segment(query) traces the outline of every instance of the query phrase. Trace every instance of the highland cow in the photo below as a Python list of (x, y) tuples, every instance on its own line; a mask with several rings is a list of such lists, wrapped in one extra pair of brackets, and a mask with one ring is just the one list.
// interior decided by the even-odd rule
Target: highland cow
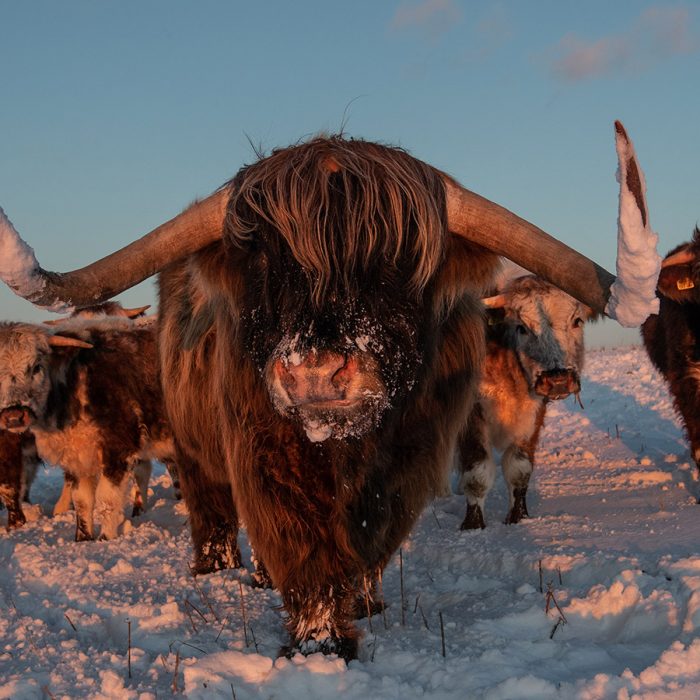
[(460, 482), (467, 500), (467, 509), (462, 529), (485, 528), (484, 502), (494, 482), (496, 471), (493, 450), (502, 451), (501, 464), (509, 495), (509, 509), (504, 522), (513, 524), (528, 516), (526, 496), (541, 428), (544, 422), (548, 402), (566, 397), (580, 391), (580, 378), (584, 357), (583, 325), (593, 314), (591, 309), (545, 281), (531, 275), (512, 279), (500, 293), (484, 300), (487, 310), (487, 349), (479, 385), (478, 397), (467, 424), (459, 439)]
[[(443, 479), (460, 430), (471, 411), (486, 347), (481, 297), (492, 281), (500, 253), (541, 275), (599, 311), (604, 311), (614, 276), (517, 216), (459, 186), (454, 180), (401, 150), (359, 140), (328, 136), (280, 150), (244, 168), (222, 189), (121, 251), (80, 270), (58, 276), (43, 271), (30, 253), (20, 272), (4, 275), (14, 289), (37, 304), (51, 304), (57, 297), (77, 306), (110, 297), (161, 269), (159, 325), (163, 391), (176, 440), (178, 466), (191, 522), (198, 571), (239, 563), (236, 540), (239, 513), (283, 600), (291, 642), (287, 652), (335, 652), (347, 660), (356, 656), (358, 633), (352, 622), (356, 601), (367, 581), (388, 562)], [(632, 157), (620, 167), (637, 166)]]
[(76, 541), (94, 539), (93, 511), (97, 486), (100, 480), (105, 508), (100, 536), (106, 540), (115, 537), (123, 516), (124, 496), (130, 472), (139, 460), (171, 459), (173, 454), (171, 433), (164, 414), (159, 380), (155, 327), (139, 326), (128, 320), (106, 319), (66, 323), (53, 330), (43, 325), (0, 322), (0, 429), (15, 433), (30, 431), (34, 437), (38, 454), (45, 462), (62, 466), (70, 484), (76, 519)]
[[(45, 325), (58, 326), (76, 318), (82, 319), (125, 318), (131, 319), (142, 318), (151, 305), (133, 308), (124, 307), (120, 302), (108, 301), (75, 310), (67, 317), (42, 321)], [(134, 484), (132, 503), (133, 502), (131, 517), (137, 517), (146, 509), (147, 501), (147, 490), (152, 471), (152, 465), (150, 460), (138, 460), (133, 470)], [(68, 511), (72, 505), (71, 486), (71, 481), (66, 477), (61, 493), (54, 506), (53, 511), (54, 516)], [(179, 486), (175, 489), (179, 494)], [(176, 473), (174, 467), (172, 473)]]
[(642, 338), (649, 357), (666, 381), (676, 409), (681, 418), (689, 441), (692, 457), (700, 472), (700, 230), (696, 227), (691, 241), (672, 250), (663, 261), (657, 288), (660, 304), (659, 312), (646, 320), (641, 328)]

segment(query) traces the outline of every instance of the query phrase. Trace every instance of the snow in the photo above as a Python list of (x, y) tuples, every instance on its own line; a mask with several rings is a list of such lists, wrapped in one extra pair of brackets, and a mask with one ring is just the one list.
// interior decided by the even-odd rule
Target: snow
[[(12, 291), (18, 295), (31, 301), (39, 295), (45, 287), (46, 281), (39, 275), (40, 267), (33, 250), (20, 236), (2, 208), (0, 206), (0, 280), (4, 281)], [(73, 307), (57, 299), (53, 303), (40, 305), (48, 311), (64, 313), (72, 311)]]
[[(618, 228), (617, 277), (610, 290), (610, 298), (606, 307), (606, 314), (624, 326), (632, 328), (641, 325), (648, 316), (658, 312), (659, 301), (656, 295), (656, 286), (662, 260), (657, 252), (658, 236), (650, 227), (647, 207), (645, 199), (646, 185), (644, 175), (637, 161), (633, 145), (624, 132), (616, 131), (616, 147), (619, 163), (617, 178), (620, 185)], [(628, 172), (630, 162), (638, 174), (639, 186), (636, 190), (642, 201), (638, 201), (629, 183), (635, 180), (635, 175)]]
[[(700, 488), (688, 448), (664, 385), (639, 347), (590, 352), (582, 384), (583, 411), (570, 399), (550, 404), (530, 491), (530, 519), (514, 527), (501, 524), (507, 508), (507, 493), (500, 479), (486, 502), (487, 529), (476, 532), (459, 532), (465, 505), (461, 495), (439, 498), (430, 504), (402, 548), (406, 623), (402, 626), (398, 552), (383, 576), (387, 613), (357, 622), (364, 633), (359, 660), (346, 665), (334, 656), (275, 658), (285, 639), (279, 595), (251, 587), (250, 575), (240, 569), (194, 578), (188, 572), (191, 550), (185, 507), (173, 499), (170, 478), (159, 466), (151, 483), (150, 510), (118, 539), (108, 542), (74, 543), (73, 513), (47, 518), (60, 491), (61, 475), (56, 469), (41, 469), (24, 529), (0, 535), (0, 698), (122, 698), (148, 700), (162, 697), (312, 700), (340, 696), (345, 700), (570, 699), (588, 700), (687, 699), (700, 697), (700, 507), (694, 502)], [(563, 624), (555, 605), (545, 612), (548, 587), (567, 621)], [(444, 621), (445, 657), (441, 649), (440, 612)], [(129, 674), (128, 620), (131, 624), (131, 678)]]

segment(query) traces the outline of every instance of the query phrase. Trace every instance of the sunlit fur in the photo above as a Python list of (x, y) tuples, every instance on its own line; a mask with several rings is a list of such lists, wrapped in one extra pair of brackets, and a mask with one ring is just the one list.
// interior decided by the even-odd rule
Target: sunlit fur
[(478, 402), (460, 441), (460, 457), (461, 483), (467, 499), (467, 514), (463, 528), (484, 527), (485, 521), (483, 515), (484, 502), (495, 477), (494, 450), (502, 452), (501, 462), (510, 502), (506, 522), (515, 523), (527, 514), (525, 497), (533, 465), (534, 456), (549, 399), (538, 392), (537, 383), (544, 373), (554, 372), (565, 377), (564, 382), (576, 391), (584, 360), (584, 340), (583, 323), (593, 315), (590, 309), (550, 284), (534, 276), (523, 276), (512, 281), (502, 290), (503, 306), (489, 313), (487, 355), (483, 365)]
[(700, 230), (696, 227), (692, 240), (670, 251), (667, 257), (684, 250), (691, 253), (692, 261), (687, 264), (670, 266), (662, 269), (659, 277), (657, 291), (660, 301), (659, 313), (648, 318), (642, 326), (642, 338), (649, 357), (667, 382), (675, 408), (682, 419), (689, 442), (693, 458), (700, 471)]
[[(215, 538), (234, 539), (239, 512), (258, 557), (264, 561), (284, 603), (293, 647), (302, 651), (334, 651), (349, 659), (356, 655), (357, 633), (351, 620), (364, 578), (385, 565), (443, 479), (459, 428), (465, 421), (474, 398), (475, 380), (484, 350), (484, 326), (478, 297), (489, 283), (498, 262), (492, 254), (452, 239), (446, 231), (444, 192), (440, 174), (399, 150), (331, 137), (287, 149), (242, 170), (233, 182), (224, 240), (168, 268), (160, 277), (161, 340), (160, 347), (166, 403), (181, 454), (179, 462), (183, 494), (189, 507), (197, 563), (209, 564), (206, 554)], [(386, 388), (386, 405), (360, 434), (311, 443), (301, 421), (279, 411), (264, 379), (267, 365), (288, 339), (312, 328), (299, 352), (369, 353), (374, 361), (366, 364)], [(370, 344), (355, 343), (365, 323), (373, 327)]]
[[(139, 459), (172, 459), (173, 449), (169, 427), (164, 417), (159, 379), (155, 328), (124, 319), (75, 320), (50, 328), (44, 325), (0, 323), (0, 416), (20, 405), (32, 413), (29, 428), (35, 439), (39, 456), (48, 463), (60, 465), (71, 482), (77, 524), (76, 539), (91, 539), (93, 535), (93, 511), (95, 492), (100, 477), (104, 477), (109, 512), (103, 523), (102, 536), (113, 538), (122, 516), (123, 496), (129, 471)], [(54, 335), (75, 338), (90, 343), (91, 347), (52, 347), (49, 342)]]
[[(124, 323), (118, 319), (127, 319), (143, 318), (149, 306), (144, 306), (136, 308), (125, 308), (120, 302), (108, 301), (102, 303), (73, 310), (69, 316), (45, 320), (45, 324), (64, 327), (70, 329), (76, 322), (79, 326), (88, 319), (91, 324), (93, 319), (101, 319), (99, 326), (103, 328), (113, 320), (115, 329), (124, 328)], [(133, 471), (134, 483), (132, 517), (140, 514), (147, 508), (147, 489), (152, 469), (151, 460), (139, 460), (136, 464)], [(64, 484), (60, 495), (54, 506), (53, 511), (54, 516), (67, 512), (70, 508), (72, 503), (70, 480), (64, 479)], [(139, 322), (149, 324), (157, 322), (154, 316)], [(27, 439), (33, 441), (32, 433), (27, 433)], [(170, 462), (167, 467), (174, 471), (174, 465)]]

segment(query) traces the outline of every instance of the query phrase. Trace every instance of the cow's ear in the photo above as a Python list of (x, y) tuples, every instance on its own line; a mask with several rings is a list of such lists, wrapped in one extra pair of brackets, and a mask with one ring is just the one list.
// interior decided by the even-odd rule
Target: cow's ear
[(696, 280), (692, 274), (692, 269), (690, 265), (672, 265), (661, 269), (657, 285), (657, 290), (659, 294), (671, 300), (681, 303), (696, 300), (700, 291), (696, 284)]

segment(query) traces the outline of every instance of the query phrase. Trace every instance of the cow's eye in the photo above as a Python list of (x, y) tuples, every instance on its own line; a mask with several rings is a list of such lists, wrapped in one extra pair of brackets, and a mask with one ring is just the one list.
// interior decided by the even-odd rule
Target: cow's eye
[(33, 367), (31, 371), (32, 376), (36, 376), (42, 372), (43, 371), (43, 367), (40, 363), (36, 363)]
[(584, 324), (584, 320), (579, 317), (577, 317), (573, 322), (573, 327), (575, 328), (579, 328), (583, 326)]
[(528, 334), (528, 330), (526, 326), (522, 324), (518, 324), (516, 327), (516, 330), (519, 335), (523, 335), (523, 336)]

